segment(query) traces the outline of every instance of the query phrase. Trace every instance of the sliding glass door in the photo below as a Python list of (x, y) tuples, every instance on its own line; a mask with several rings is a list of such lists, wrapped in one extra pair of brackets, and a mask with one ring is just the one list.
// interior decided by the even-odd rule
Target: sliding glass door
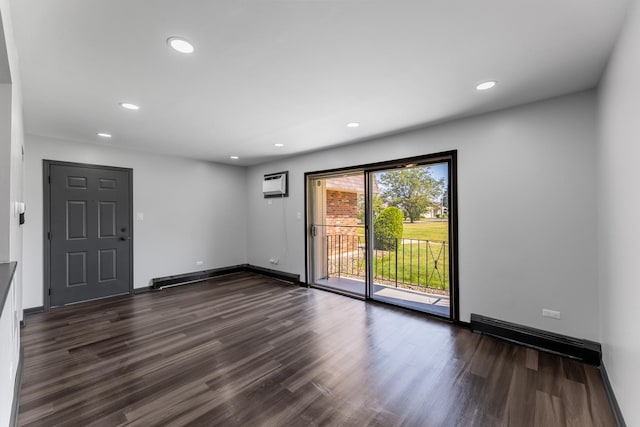
[(308, 240), (309, 282), (312, 286), (421, 311), (451, 319), (457, 319), (455, 204), (455, 151), (437, 155), (359, 167), (354, 169), (307, 174), (307, 188), (309, 236)]
[(370, 195), (371, 216), (372, 220), (370, 229), (371, 249), (370, 295), (372, 299), (451, 318), (449, 223), (449, 167), (447, 162), (422, 165), (407, 164), (388, 169), (371, 171), (367, 173), (372, 191)]

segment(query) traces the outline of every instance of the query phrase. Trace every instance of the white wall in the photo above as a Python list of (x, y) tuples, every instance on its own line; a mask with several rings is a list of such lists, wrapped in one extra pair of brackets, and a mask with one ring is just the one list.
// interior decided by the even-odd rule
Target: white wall
[(1, 61), (8, 63), (11, 76), (4, 76), (0, 97), (2, 105), (0, 109), (0, 232), (0, 260), (10, 260), (19, 262), (0, 320), (0, 346), (1, 350), (0, 365), (2, 369), (0, 392), (0, 426), (9, 425), (15, 378), (19, 361), (19, 348), (20, 344), (19, 323), (23, 316), (22, 303), (22, 273), (23, 269), (22, 248), (22, 229), (18, 223), (18, 218), (14, 213), (14, 203), (23, 199), (23, 168), (22, 155), (23, 133), (21, 84), (18, 59), (14, 39), (9, 0), (0, 0), (0, 12), (2, 16), (2, 30), (5, 46), (0, 50), (4, 53), (6, 47), (6, 57)]
[(638, 114), (640, 110), (640, 4), (635, 0), (627, 16), (627, 21), (600, 87), (599, 93), (600, 137), (598, 149), (599, 263), (599, 272), (601, 323), (604, 362), (626, 422), (630, 426), (640, 425), (640, 408), (637, 404), (640, 393), (640, 370), (637, 365), (640, 360), (640, 342), (638, 338), (638, 314), (640, 310), (640, 214), (639, 186), (640, 182), (640, 122)]
[(9, 261), (10, 255), (10, 217), (11, 205), (10, 201), (11, 179), (11, 91), (12, 89), (10, 84), (0, 84), (0, 199), (1, 203), (0, 214), (0, 261)]
[[(469, 321), (472, 312), (577, 337), (598, 340), (596, 245), (596, 193), (595, 188), (596, 109), (594, 92), (586, 92), (453, 122), (400, 135), (305, 155), (251, 168), (248, 172), (248, 263), (272, 268), (268, 260), (277, 255), (283, 246), (281, 201), (275, 199), (271, 205), (261, 195), (262, 174), (290, 170), (290, 196), (286, 201), (288, 252), (276, 268), (305, 276), (304, 221), (296, 218), (297, 212), (304, 214), (304, 173), (457, 149), (459, 165), (459, 236), (461, 321)], [(542, 307), (562, 311), (562, 320), (555, 320), (541, 317)]]
[[(17, 77), (12, 84), (11, 138), (11, 147), (10, 170), (11, 176), (9, 204), (10, 205), (9, 238), (9, 260), (18, 262), (14, 280), (17, 291), (17, 306), (19, 309), (19, 319), (23, 320), (22, 301), (22, 278), (24, 269), (23, 262), (23, 228), (19, 223), (19, 215), (16, 211), (15, 206), (16, 202), (24, 202), (24, 196), (23, 186), (24, 166), (23, 153), (24, 136), (22, 116), (22, 99), (20, 89), (20, 81)], [(9, 52), (14, 54), (15, 46)]]
[[(133, 168), (133, 211), (144, 213), (144, 221), (134, 220), (134, 287), (149, 287), (151, 278), (245, 263), (246, 221), (245, 169), (200, 161), (181, 159), (115, 148), (104, 145), (77, 143), (26, 135), (26, 167), (25, 190), (29, 216), (25, 226), (24, 249), (24, 307), (43, 306), (43, 183), (42, 179), (43, 159)], [(197, 266), (195, 261), (204, 261), (203, 266)]]

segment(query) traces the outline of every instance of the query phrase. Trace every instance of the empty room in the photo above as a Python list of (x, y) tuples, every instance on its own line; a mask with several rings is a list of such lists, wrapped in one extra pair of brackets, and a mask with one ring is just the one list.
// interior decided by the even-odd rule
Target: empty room
[(640, 308), (640, 224), (637, 220), (640, 146), (640, 5), (637, 0), (554, 1), (274, 0), (212, 1), (0, 0), (0, 426), (317, 426), (640, 426), (640, 350), (634, 319)]

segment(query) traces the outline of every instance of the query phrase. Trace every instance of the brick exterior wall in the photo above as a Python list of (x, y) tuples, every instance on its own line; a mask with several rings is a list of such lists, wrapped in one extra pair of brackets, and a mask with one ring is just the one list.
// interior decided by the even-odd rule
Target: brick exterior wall
[(358, 229), (353, 226), (358, 226), (357, 213), (357, 194), (352, 192), (346, 192), (340, 191), (326, 190), (326, 214), (327, 234), (335, 237), (331, 241), (334, 245), (338, 245), (337, 236), (341, 236), (339, 246), (339, 248), (330, 248), (330, 251), (348, 252), (357, 250), (358, 238)]
[(350, 226), (357, 226), (357, 193), (328, 190), (326, 192), (326, 222), (329, 227), (328, 234), (357, 235), (357, 229)]

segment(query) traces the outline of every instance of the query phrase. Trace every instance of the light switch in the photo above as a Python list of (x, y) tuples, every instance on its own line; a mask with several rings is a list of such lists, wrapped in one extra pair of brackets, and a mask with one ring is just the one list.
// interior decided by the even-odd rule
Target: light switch
[(144, 219), (144, 213), (142, 212), (137, 212), (136, 215), (136, 220), (139, 221), (143, 221)]

